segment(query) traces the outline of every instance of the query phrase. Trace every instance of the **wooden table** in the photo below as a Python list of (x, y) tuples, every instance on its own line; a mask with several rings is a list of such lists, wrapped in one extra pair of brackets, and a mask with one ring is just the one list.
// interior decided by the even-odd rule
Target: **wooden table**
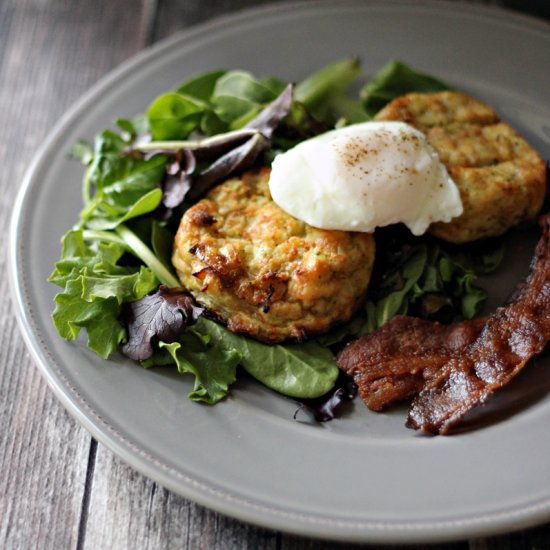
[[(0, 548), (14, 549), (119, 548), (289, 549), (342, 548), (350, 546), (304, 539), (244, 524), (207, 510), (172, 493), (131, 469), (96, 441), (68, 415), (51, 392), (30, 359), (14, 319), (6, 275), (6, 237), (0, 241), (0, 486)], [(255, 0), (0, 0), (0, 233), (6, 236), (13, 202), (28, 163), (56, 121), (76, 99), (109, 70), (151, 44), (189, 26), (222, 13), (263, 3)], [(515, 534), (443, 545), (439, 548), (474, 549), (550, 548), (550, 524)], [(548, 1), (511, 3), (549, 17)], [(496, 0), (484, 4), (506, 4)]]

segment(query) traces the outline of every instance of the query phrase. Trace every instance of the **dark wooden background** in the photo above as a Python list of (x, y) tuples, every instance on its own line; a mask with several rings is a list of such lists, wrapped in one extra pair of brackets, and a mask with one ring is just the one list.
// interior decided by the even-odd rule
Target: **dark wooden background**
[[(98, 443), (66, 413), (47, 386), (28, 355), (13, 316), (6, 274), (6, 238), (13, 201), (25, 170), (44, 137), (67, 108), (105, 73), (147, 46), (193, 24), (230, 11), (267, 2), (253, 0), (0, 0), (0, 235), (0, 309), (0, 549), (90, 548), (140, 549), (151, 548), (257, 549), (292, 550), (346, 548), (350, 545), (304, 539), (244, 524), (196, 505), (168, 491), (131, 469)], [(518, 533), (436, 546), (445, 549), (489, 550), (550, 548), (550, 524)], [(479, 1), (484, 4), (508, 5), (548, 18), (550, 1)], [(471, 7), (463, 1), (465, 11)]]

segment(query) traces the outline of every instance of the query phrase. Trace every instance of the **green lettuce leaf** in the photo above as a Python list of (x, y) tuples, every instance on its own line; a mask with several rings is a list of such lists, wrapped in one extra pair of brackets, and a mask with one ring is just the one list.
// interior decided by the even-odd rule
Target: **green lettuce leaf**
[(120, 305), (124, 302), (138, 300), (159, 286), (159, 281), (149, 268), (142, 266), (121, 266), (117, 263), (122, 257), (126, 249), (122, 243), (108, 242), (97, 242), (92, 246), (86, 243), (83, 230), (74, 230), (67, 233), (63, 240), (62, 255), (48, 281), (64, 288), (54, 299), (56, 306), (52, 316), (55, 325), (60, 335), (67, 340), (75, 340), (84, 327), (88, 336), (88, 347), (103, 357), (107, 357), (117, 350), (118, 346), (126, 337), (126, 330), (118, 320)]
[(192, 374), (195, 378), (194, 390), (187, 395), (192, 400), (212, 404), (217, 403), (227, 395), (229, 387), (236, 379), (236, 370), (242, 356), (234, 349), (225, 349), (218, 346), (206, 344), (190, 331), (186, 331), (181, 337), (179, 342), (169, 343), (160, 342), (159, 347), (167, 351), (181, 374)]
[(429, 75), (417, 71), (397, 60), (393, 60), (388, 63), (377, 73), (376, 73), (362, 89), (360, 93), (364, 108), (369, 116), (373, 116), (388, 103), (399, 96), (412, 92), (429, 93), (447, 90), (451, 88), (447, 84)]
[(147, 115), (152, 134), (153, 140), (165, 140), (184, 139), (198, 126), (204, 113), (208, 106), (192, 97), (179, 93), (172, 92), (157, 97), (149, 107), (147, 111)]
[(199, 333), (210, 337), (210, 341), (219, 347), (228, 351), (233, 350), (239, 353), (241, 357), (241, 364), (248, 373), (268, 387), (282, 394), (298, 398), (311, 398), (318, 397), (326, 393), (333, 387), (339, 372), (331, 352), (316, 342), (312, 341), (301, 344), (269, 345), (257, 341), (231, 332), (224, 327), (205, 318), (200, 318), (194, 329)]
[(83, 292), (82, 279), (77, 277), (67, 283), (65, 291), (57, 295), (54, 300), (56, 305), (52, 318), (58, 332), (62, 338), (69, 340), (76, 340), (82, 327), (86, 329), (88, 337), (87, 346), (103, 358), (107, 358), (111, 354), (117, 350), (118, 346), (124, 339), (126, 335), (125, 329), (117, 320), (119, 308), (119, 301), (115, 298), (100, 299), (88, 301), (82, 297)]
[(96, 155), (87, 172), (87, 179), (90, 189), (94, 189), (94, 195), (87, 198), (87, 203), (81, 214), (82, 222), (90, 228), (100, 230), (111, 229), (128, 220), (151, 212), (157, 208), (162, 198), (162, 191), (159, 186), (164, 176), (167, 159), (165, 155), (156, 155), (149, 159), (135, 158), (122, 152), (107, 152)]

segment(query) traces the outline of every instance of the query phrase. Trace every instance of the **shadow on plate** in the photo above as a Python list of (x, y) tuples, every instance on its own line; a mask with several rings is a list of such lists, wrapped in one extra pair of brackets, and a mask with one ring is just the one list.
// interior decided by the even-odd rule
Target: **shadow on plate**
[(547, 353), (530, 364), (513, 380), (506, 386), (495, 393), (482, 405), (475, 408), (466, 415), (459, 425), (454, 428), (451, 433), (456, 434), (469, 432), (497, 424), (527, 410), (543, 400), (550, 394), (550, 371), (545, 370), (550, 367), (550, 355)]

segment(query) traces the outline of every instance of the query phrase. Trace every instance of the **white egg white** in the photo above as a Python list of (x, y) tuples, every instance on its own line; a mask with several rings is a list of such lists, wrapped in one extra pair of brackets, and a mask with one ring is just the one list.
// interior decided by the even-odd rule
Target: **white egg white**
[(424, 233), (430, 224), (436, 221), (447, 222), (462, 213), (463, 209), (458, 189), (423, 133), (403, 122), (366, 122), (331, 131), (302, 142), (288, 151), (277, 156), (273, 162), (269, 185), (273, 200), (289, 214), (315, 227), (351, 231), (373, 232), (375, 228), (402, 222), (416, 235)]

